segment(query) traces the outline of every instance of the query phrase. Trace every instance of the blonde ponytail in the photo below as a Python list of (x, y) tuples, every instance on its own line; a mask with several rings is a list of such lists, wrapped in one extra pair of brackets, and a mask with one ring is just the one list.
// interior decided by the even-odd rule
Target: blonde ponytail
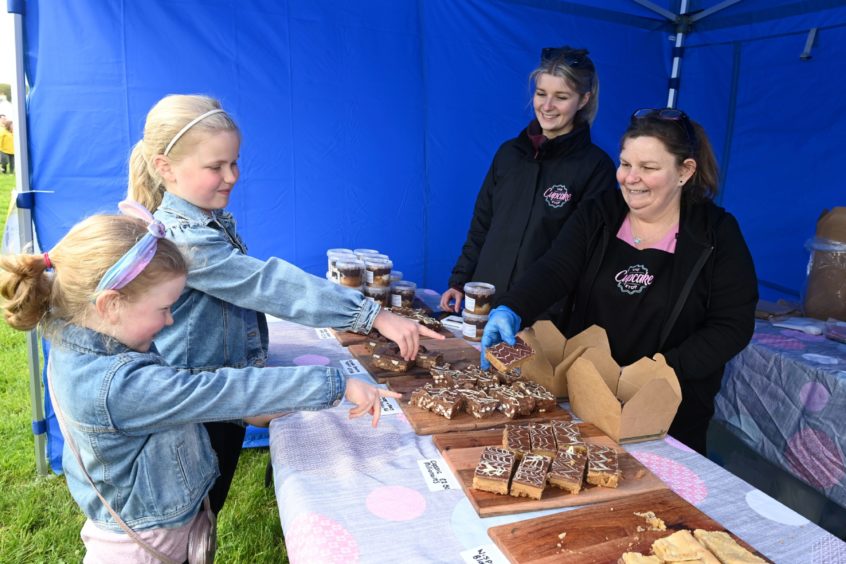
[(138, 202), (152, 212), (158, 209), (165, 191), (165, 187), (161, 178), (156, 171), (151, 161), (144, 153), (144, 141), (140, 140), (133, 148), (130, 155), (129, 168), (128, 197)]

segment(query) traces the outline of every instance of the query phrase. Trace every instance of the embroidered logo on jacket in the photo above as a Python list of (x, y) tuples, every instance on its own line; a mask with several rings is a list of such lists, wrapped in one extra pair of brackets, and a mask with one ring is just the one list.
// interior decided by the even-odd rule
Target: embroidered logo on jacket
[(568, 192), (566, 185), (553, 185), (545, 190), (544, 197), (548, 205), (553, 208), (559, 208), (571, 200), (572, 194)]
[(648, 269), (643, 265), (634, 265), (617, 273), (615, 277), (619, 289), (624, 293), (632, 295), (642, 293), (646, 288), (652, 284), (654, 276), (650, 275)]

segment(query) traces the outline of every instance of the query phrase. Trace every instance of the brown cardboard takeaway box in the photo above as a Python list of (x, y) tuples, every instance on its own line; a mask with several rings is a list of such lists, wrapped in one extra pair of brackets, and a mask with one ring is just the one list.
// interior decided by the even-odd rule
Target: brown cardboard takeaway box
[(622, 369), (613, 359), (605, 330), (597, 326), (592, 326), (570, 339), (566, 339), (550, 321), (539, 321), (532, 327), (521, 332), (521, 337), (535, 349), (536, 354), (522, 366), (523, 375), (542, 385), (558, 396), (569, 395), (570, 405), (576, 416), (599, 427), (604, 433), (617, 442), (633, 442), (660, 438), (666, 434), (681, 402), (681, 391), (677, 376), (660, 353), (652, 359), (644, 358)]

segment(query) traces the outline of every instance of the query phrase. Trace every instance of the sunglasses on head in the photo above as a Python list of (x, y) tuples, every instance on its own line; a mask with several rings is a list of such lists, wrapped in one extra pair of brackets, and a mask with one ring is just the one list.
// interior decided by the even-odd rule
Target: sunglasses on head
[(669, 108), (653, 109), (655, 108), (646, 108), (636, 110), (631, 117), (632, 122), (645, 119), (654, 119), (673, 122), (678, 124), (686, 134), (691, 154), (696, 154), (698, 147), (698, 140), (696, 136), (695, 131), (688, 116), (682, 111), (677, 109)]
[(550, 61), (561, 60), (571, 67), (589, 70), (593, 70), (593, 65), (583, 54), (575, 53), (572, 49), (564, 48), (551, 48), (542, 48), (541, 58), (541, 62), (546, 62)]

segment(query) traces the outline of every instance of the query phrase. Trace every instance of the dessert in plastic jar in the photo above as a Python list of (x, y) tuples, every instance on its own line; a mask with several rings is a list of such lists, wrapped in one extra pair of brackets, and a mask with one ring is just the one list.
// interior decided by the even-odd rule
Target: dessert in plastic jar
[(348, 249), (329, 249), (327, 252), (327, 262), (328, 266), (327, 275), (327, 279), (337, 282), (339, 281), (339, 275), (336, 266), (337, 261), (341, 259), (350, 260), (357, 260), (357, 257)]
[(364, 275), (364, 262), (357, 259), (345, 258), (339, 258), (335, 265), (338, 272), (338, 282), (342, 285), (358, 289), (362, 286)]
[(391, 283), (393, 283), (403, 279), (403, 275), (402, 271), (392, 270), (390, 275), (390, 279)]
[(357, 248), (352, 251), (359, 259), (363, 260), (364, 257), (368, 255), (377, 255), (382, 254), (378, 250), (372, 249), (361, 248)]
[(393, 264), (391, 260), (386, 258), (381, 258), (374, 255), (364, 257), (366, 282), (367, 285), (389, 288), (391, 281), (391, 271)]
[(469, 282), (464, 285), (464, 292), (465, 296), (464, 305), (464, 309), (471, 313), (481, 315), (485, 315), (490, 312), (495, 290), (495, 286), (491, 284), (483, 282)]
[(462, 333), (464, 338), (469, 341), (473, 341), (477, 342), (481, 340), (485, 326), (490, 315), (481, 315), (475, 314), (465, 309), (462, 312), (463, 323), (462, 328)]
[(365, 285), (363, 288), (363, 292), (365, 296), (379, 303), (384, 307), (390, 306), (391, 288), (388, 286), (377, 286)]
[(394, 307), (401, 307), (412, 308), (413, 301), (415, 296), (416, 288), (416, 283), (413, 282), (400, 280), (390, 285), (391, 295), (391, 305)]

